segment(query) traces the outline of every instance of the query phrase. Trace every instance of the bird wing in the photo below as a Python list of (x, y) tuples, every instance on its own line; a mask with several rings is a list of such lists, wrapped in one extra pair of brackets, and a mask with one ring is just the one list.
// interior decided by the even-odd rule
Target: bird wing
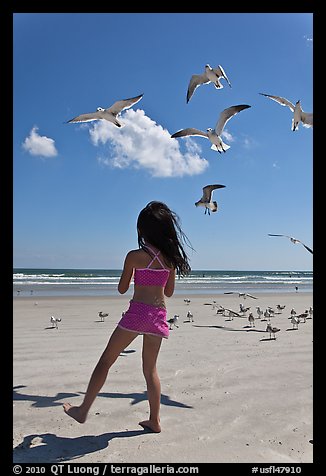
[(103, 118), (103, 114), (102, 111), (95, 111), (97, 112), (82, 114), (66, 122), (69, 123), (78, 123), (89, 122), (101, 119)]
[(193, 136), (198, 135), (203, 137), (208, 138), (208, 134), (206, 132), (193, 128), (187, 128), (178, 131), (172, 135), (171, 134), (171, 138), (181, 137), (188, 136)]
[(294, 112), (295, 106), (289, 101), (285, 98), (272, 95), (265, 94), (263, 93), (258, 93), (273, 100), (277, 102), (281, 105), (283, 106), (287, 106), (292, 110), (290, 111)]
[(199, 75), (192, 75), (192, 76), (189, 83), (187, 93), (187, 103), (188, 103), (194, 92), (197, 87), (202, 84), (208, 83), (211, 81), (207, 78), (206, 74), (203, 74)]
[(292, 238), (290, 236), (282, 234), (268, 234), (268, 236), (276, 236), (283, 237)]
[(270, 236), (277, 236), (286, 237), (290, 239), (293, 243), (299, 243), (303, 245), (311, 254), (313, 254), (313, 250), (299, 240), (290, 236), (286, 235), (278, 234), (267, 234)]
[(132, 98), (131, 98), (120, 100), (115, 102), (113, 105), (106, 109), (106, 112), (108, 112), (114, 115), (116, 115), (122, 111), (123, 110), (129, 108), (133, 105), (140, 101), (143, 96), (143, 94), (140, 95)]
[(220, 188), (224, 188), (226, 186), (218, 184), (213, 184), (215, 185), (208, 185), (204, 187), (203, 188), (203, 195), (202, 200), (204, 201), (208, 201), (208, 203), (211, 199), (213, 190)]
[(220, 135), (229, 119), (244, 109), (250, 108), (252, 106), (248, 105), (236, 105), (225, 109), (221, 112), (217, 123), (215, 127), (215, 131), (217, 135)]
[(313, 113), (306, 113), (302, 111), (301, 114), (301, 120), (304, 127), (313, 127)]
[(304, 243), (300, 242), (311, 254), (313, 254), (313, 250), (306, 245)]
[(214, 69), (213, 70), (217, 76), (222, 77), (226, 80), (230, 87), (231, 87), (231, 84), (224, 70), (221, 65), (218, 65), (218, 67)]

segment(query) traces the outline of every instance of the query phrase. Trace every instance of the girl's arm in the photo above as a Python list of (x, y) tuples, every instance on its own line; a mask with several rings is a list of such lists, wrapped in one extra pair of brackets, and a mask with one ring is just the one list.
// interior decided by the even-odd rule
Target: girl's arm
[(119, 281), (118, 288), (119, 293), (122, 294), (126, 293), (129, 288), (131, 280), (133, 275), (134, 269), (133, 265), (132, 252), (129, 252), (126, 256), (122, 273)]
[(168, 280), (164, 289), (164, 295), (168, 297), (170, 297), (173, 295), (175, 286), (175, 269), (174, 269), (170, 271), (170, 274)]

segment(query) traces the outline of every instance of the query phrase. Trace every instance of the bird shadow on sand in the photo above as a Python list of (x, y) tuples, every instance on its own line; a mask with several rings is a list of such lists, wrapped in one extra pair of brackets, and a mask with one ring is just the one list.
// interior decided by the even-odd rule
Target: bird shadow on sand
[(13, 463), (56, 463), (75, 460), (89, 454), (100, 451), (108, 447), (111, 440), (118, 438), (129, 438), (150, 433), (145, 429), (138, 430), (129, 430), (117, 432), (110, 432), (95, 436), (89, 435), (71, 438), (58, 436), (52, 433), (32, 434), (25, 436), (22, 442), (13, 449)]
[[(112, 398), (127, 398), (131, 400), (130, 405), (135, 405), (143, 401), (147, 401), (148, 399), (147, 392), (146, 391), (142, 392), (127, 393), (111, 392), (100, 392), (97, 397)], [(169, 396), (161, 393), (161, 404), (169, 406), (173, 406), (185, 408), (194, 408), (179, 401), (171, 400)]]
[(244, 326), (244, 327), (240, 329), (227, 327), (226, 326), (212, 325), (195, 325), (192, 327), (205, 328), (214, 328), (226, 331), (243, 332), (266, 332), (265, 330), (261, 330), (248, 326)]
[(61, 406), (62, 404), (61, 400), (69, 399), (76, 396), (80, 396), (80, 394), (76, 393), (60, 392), (53, 396), (32, 395), (25, 393), (18, 392), (16, 391), (27, 387), (24, 385), (20, 385), (13, 387), (13, 401), (29, 401), (34, 403), (30, 406), (40, 408), (44, 407)]
[[(13, 387), (13, 401), (28, 401), (33, 402), (30, 406), (40, 408), (56, 406), (62, 406), (62, 401), (85, 394), (85, 392), (72, 393), (64, 392), (60, 392), (53, 396), (48, 396), (32, 395), (25, 393), (18, 392), (16, 391), (27, 387), (24, 385), (20, 385)], [(126, 398), (131, 400), (130, 405), (134, 405), (148, 400), (147, 391), (136, 393), (100, 392), (97, 397), (108, 398)], [(171, 400), (169, 396), (161, 393), (161, 404), (169, 406), (173, 406), (185, 408), (194, 408), (179, 401)]]

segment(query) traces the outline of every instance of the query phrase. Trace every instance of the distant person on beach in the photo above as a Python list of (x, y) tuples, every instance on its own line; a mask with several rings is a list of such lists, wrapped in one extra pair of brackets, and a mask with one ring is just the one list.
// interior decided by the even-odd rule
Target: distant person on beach
[(169, 327), (167, 321), (167, 310), (165, 304), (165, 296), (170, 297), (174, 294), (176, 272), (179, 276), (187, 275), (191, 270), (183, 244), (189, 242), (186, 236), (181, 229), (178, 216), (162, 202), (152, 201), (140, 212), (137, 222), (138, 242), (139, 248), (128, 252), (125, 258), (123, 269), (118, 286), (119, 293), (124, 294), (128, 291), (132, 278), (134, 278), (134, 293), (127, 311), (123, 313), (121, 318), (111, 336), (91, 376), (84, 399), (80, 406), (73, 406), (69, 403), (63, 403), (64, 411), (79, 423), (85, 422), (91, 406), (106, 380), (109, 370), (119, 356), (139, 334), (143, 334), (143, 347), (142, 351), (143, 371), (146, 382), (150, 413), (149, 419), (139, 422), (142, 427), (157, 433), (161, 431), (160, 420), (160, 410), (161, 388), (156, 364), (162, 340), (169, 337)]

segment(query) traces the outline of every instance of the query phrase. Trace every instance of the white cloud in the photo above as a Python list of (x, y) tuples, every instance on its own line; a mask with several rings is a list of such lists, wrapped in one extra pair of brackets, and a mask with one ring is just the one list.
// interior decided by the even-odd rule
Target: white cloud
[(233, 134), (229, 133), (225, 128), (221, 134), (221, 137), (224, 137), (227, 141), (232, 142), (236, 141), (235, 140), (235, 138), (231, 135)]
[(54, 140), (45, 136), (40, 136), (37, 132), (39, 127), (34, 126), (31, 131), (28, 137), (23, 141), (22, 147), (26, 150), (32, 155), (47, 157), (52, 157), (57, 155), (58, 153), (56, 149)]
[(109, 156), (98, 158), (99, 162), (113, 167), (122, 168), (132, 167), (137, 169), (144, 168), (154, 177), (170, 177), (201, 174), (208, 166), (208, 161), (200, 156), (201, 149), (191, 138), (182, 139), (185, 150), (183, 154), (180, 149), (180, 145), (177, 139), (172, 139), (168, 131), (147, 116), (143, 110), (128, 109), (122, 117), (123, 127), (118, 128), (105, 121), (98, 121), (90, 130), (91, 141), (96, 146), (110, 142)]

